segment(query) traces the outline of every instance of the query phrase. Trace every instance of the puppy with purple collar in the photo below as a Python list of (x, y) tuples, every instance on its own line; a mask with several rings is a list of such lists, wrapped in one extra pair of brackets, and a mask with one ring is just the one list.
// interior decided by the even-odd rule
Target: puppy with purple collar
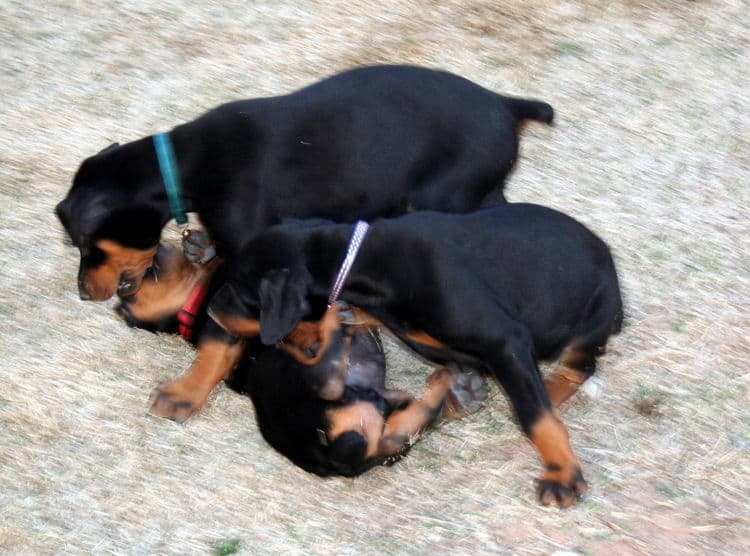
[[(391, 463), (405, 455), (423, 432), (439, 418), (457, 417), (477, 409), (486, 396), (486, 381), (476, 373), (442, 368), (433, 373), (420, 400), (405, 392), (386, 388), (385, 356), (379, 335), (371, 329), (355, 326), (355, 315), (345, 307), (335, 313), (346, 323), (339, 327), (324, 356), (314, 364), (306, 365), (292, 355), (291, 346), (303, 346), (306, 353), (315, 355), (318, 338), (304, 340), (305, 331), (297, 331), (294, 342), (280, 347), (267, 347), (249, 339), (242, 358), (226, 382), (227, 386), (252, 398), (261, 434), (269, 444), (301, 468), (322, 476), (336, 475), (355, 476), (383, 463)], [(221, 260), (215, 259), (206, 264), (190, 263), (177, 246), (162, 241), (155, 256), (153, 269), (146, 275), (138, 294), (122, 297), (116, 310), (129, 326), (147, 329), (155, 332), (178, 333), (194, 344), (207, 320), (205, 300), (220, 287), (226, 271)]]

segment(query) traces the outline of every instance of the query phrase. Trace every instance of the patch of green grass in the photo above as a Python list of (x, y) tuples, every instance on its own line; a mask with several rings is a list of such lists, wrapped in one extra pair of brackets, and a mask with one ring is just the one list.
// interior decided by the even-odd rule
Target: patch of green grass
[(490, 417), (484, 422), (480, 424), (479, 431), (483, 433), (494, 435), (502, 433), (505, 429), (508, 422), (503, 421), (496, 419)]
[(616, 481), (612, 478), (610, 474), (605, 471), (602, 471), (596, 476), (595, 483), (599, 486), (603, 488), (614, 485)]
[(679, 498), (685, 495), (684, 491), (673, 484), (662, 481), (660, 481), (655, 485), (656, 491), (670, 498)]
[(214, 546), (212, 553), (216, 556), (226, 556), (237, 553), (241, 544), (241, 540), (237, 538), (232, 538), (222, 541)]
[(510, 59), (506, 57), (502, 57), (495, 55), (488, 55), (484, 61), (489, 65), (495, 67), (510, 67), (514, 65), (515, 61)]
[(694, 319), (695, 315), (696, 314), (688, 312), (686, 313), (680, 313), (677, 319), (671, 322), (670, 326), (672, 330), (679, 333), (684, 332), (685, 328), (690, 321)]
[(733, 60), (737, 59), (741, 56), (742, 52), (740, 48), (723, 45), (712, 47), (709, 52), (711, 56), (724, 60)]
[(666, 46), (672, 44), (674, 41), (673, 37), (664, 35), (658, 38), (654, 43), (655, 46)]
[(584, 51), (583, 47), (576, 43), (568, 41), (563, 41), (558, 44), (554, 49), (555, 54), (566, 56), (571, 56), (580, 57), (583, 55)]
[(400, 42), (400, 47), (406, 49), (412, 48), (419, 45), (420, 41), (416, 37), (410, 36), (405, 36)]
[(633, 404), (637, 412), (644, 417), (657, 417), (661, 416), (661, 408), (663, 401), (663, 397), (661, 393), (652, 386), (643, 383), (639, 381), (633, 398)]

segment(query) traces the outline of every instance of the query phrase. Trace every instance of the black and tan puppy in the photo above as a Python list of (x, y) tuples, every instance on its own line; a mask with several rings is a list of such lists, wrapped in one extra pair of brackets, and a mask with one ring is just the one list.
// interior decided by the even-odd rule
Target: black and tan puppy
[[(476, 209), (487, 195), (500, 186), (516, 160), (518, 148), (517, 127), (527, 118), (551, 123), (554, 111), (546, 103), (500, 96), (456, 75), (424, 68), (401, 66), (374, 66), (347, 71), (285, 96), (238, 101), (223, 105), (169, 132), (182, 181), (185, 211), (198, 213), (222, 256), (231, 257), (254, 235), (285, 217), (323, 217), (342, 222), (425, 209), (459, 212)], [(113, 145), (82, 163), (66, 198), (57, 206), (57, 213), (75, 245), (82, 251), (79, 286), (82, 299), (107, 300), (120, 286), (124, 293), (135, 291), (157, 245), (163, 225), (172, 217), (152, 138), (147, 137), (129, 144)]]
[[(528, 119), (551, 123), (554, 110), (546, 103), (502, 96), (455, 75), (424, 68), (404, 66), (374, 66), (347, 71), (288, 95), (234, 102), (219, 107), (169, 132), (176, 162), (175, 173), (181, 176), (184, 211), (197, 213), (216, 243), (218, 254), (230, 260), (258, 233), (287, 217), (321, 217), (342, 222), (396, 215), (423, 208), (458, 213), (478, 208), (494, 192), (494, 200), (502, 200), (502, 185), (518, 154), (518, 126)], [(81, 163), (67, 196), (55, 209), (74, 245), (81, 251), (78, 283), (81, 299), (105, 300), (119, 290), (124, 295), (135, 293), (153, 261), (162, 228), (172, 215), (152, 136), (134, 142), (110, 147)], [(204, 404), (208, 392), (195, 388), (194, 374), (223, 379), (242, 353), (239, 347), (228, 353), (220, 348), (227, 340), (220, 329), (208, 325), (203, 333), (198, 356), (186, 375), (161, 388), (152, 411), (173, 419), (180, 406), (196, 411)]]
[[(437, 363), (456, 362), (494, 373), (510, 398), (522, 428), (539, 452), (545, 469), (537, 492), (542, 503), (570, 506), (586, 487), (577, 458), (570, 445), (567, 429), (553, 409), (594, 372), (597, 355), (603, 350), (609, 336), (621, 328), (622, 307), (618, 281), (612, 257), (604, 242), (572, 218), (550, 209), (530, 204), (508, 204), (463, 215), (422, 212), (374, 222), (366, 236), (340, 298), (365, 313), (372, 323), (382, 323), (419, 353)], [(353, 225), (297, 222), (275, 226), (251, 242), (226, 283), (213, 298), (208, 313), (232, 334), (261, 338), (264, 344), (273, 344), (294, 331), (307, 316), (311, 301), (324, 299), (348, 247)], [(558, 370), (545, 387), (536, 360), (560, 356)], [(322, 327), (321, 339), (336, 328)]]
[[(439, 369), (429, 378), (427, 390), (420, 400), (407, 393), (385, 388), (385, 355), (378, 335), (369, 329), (348, 326), (339, 331), (324, 357), (314, 366), (304, 365), (282, 349), (254, 344), (247, 349), (227, 382), (231, 389), (251, 396), (261, 433), (269, 444), (302, 468), (323, 476), (336, 475), (354, 476), (385, 462), (391, 462), (405, 454), (421, 434), (438, 416), (453, 417), (475, 410), (486, 396), (485, 383), (478, 374)], [(117, 310), (130, 326), (163, 332), (179, 333), (193, 343), (206, 321), (206, 309), (203, 299), (220, 284), (224, 273), (219, 260), (207, 265), (191, 264), (177, 246), (161, 242), (151, 272), (146, 276), (138, 293), (122, 298)]]
[[(250, 361), (245, 353), (242, 361), (227, 383), (230, 387), (251, 397), (261, 433), (269, 444), (303, 469), (324, 476), (334, 475), (355, 476), (377, 465), (391, 463), (406, 454), (421, 435), (439, 416), (455, 417), (457, 395), (470, 399), (478, 392), (468, 387), (474, 379), (462, 380), (471, 375), (440, 368), (428, 379), (428, 386), (421, 399), (416, 399), (406, 392), (385, 389), (385, 362), (378, 338), (370, 332), (360, 332), (334, 357), (325, 359), (312, 367), (303, 364), (281, 349), (267, 348)], [(325, 374), (331, 372), (331, 367), (341, 364), (337, 357), (342, 357), (346, 368), (346, 385), (340, 397), (330, 400), (322, 399), (311, 389), (307, 379), (310, 372)]]

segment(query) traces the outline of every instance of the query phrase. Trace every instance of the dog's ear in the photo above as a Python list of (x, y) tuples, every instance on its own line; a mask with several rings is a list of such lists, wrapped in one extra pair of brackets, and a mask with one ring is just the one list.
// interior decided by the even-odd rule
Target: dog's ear
[(115, 142), (98, 152), (97, 155), (100, 155), (105, 154), (113, 150), (114, 150), (120, 146), (120, 144)]
[[(105, 239), (112, 239), (125, 246), (138, 249), (147, 249), (156, 246), (159, 241), (162, 227), (161, 216), (158, 211), (146, 206), (137, 206), (130, 208), (112, 211), (103, 218), (97, 211), (91, 210), (91, 221), (88, 226), (88, 230), (94, 230), (88, 234)], [(82, 222), (88, 221), (83, 217)]]
[(259, 287), (261, 342), (266, 345), (272, 345), (278, 342), (291, 333), (302, 318), (309, 312), (310, 308), (306, 299), (308, 288), (313, 280), (305, 267), (294, 268), (275, 269), (266, 273), (261, 280)]
[(69, 229), (70, 217), (72, 201), (70, 197), (66, 197), (65, 199), (56, 205), (55, 209), (55, 213), (67, 232)]

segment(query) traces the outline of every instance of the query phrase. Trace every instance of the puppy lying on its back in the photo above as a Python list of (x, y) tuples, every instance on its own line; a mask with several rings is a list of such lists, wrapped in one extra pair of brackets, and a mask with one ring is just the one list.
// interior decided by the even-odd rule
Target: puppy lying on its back
[[(321, 475), (356, 475), (385, 462), (391, 462), (405, 454), (421, 434), (438, 416), (453, 417), (475, 410), (486, 395), (484, 379), (475, 373), (439, 369), (428, 380), (428, 387), (421, 401), (402, 391), (386, 389), (385, 384), (385, 357), (378, 333), (353, 326), (339, 332), (322, 360), (312, 366), (304, 365), (284, 350), (260, 345), (252, 341), (226, 385), (251, 397), (261, 433), (269, 444), (303, 469)], [(121, 298), (117, 311), (130, 326), (161, 332), (180, 333), (189, 341), (194, 342), (207, 318), (204, 300), (219, 287), (225, 272), (220, 261), (215, 260), (205, 266), (189, 262), (176, 246), (161, 242), (152, 272), (145, 277), (138, 294)], [(330, 378), (344, 375), (344, 389), (333, 393), (325, 389)], [(322, 391), (328, 399), (319, 396)]]

